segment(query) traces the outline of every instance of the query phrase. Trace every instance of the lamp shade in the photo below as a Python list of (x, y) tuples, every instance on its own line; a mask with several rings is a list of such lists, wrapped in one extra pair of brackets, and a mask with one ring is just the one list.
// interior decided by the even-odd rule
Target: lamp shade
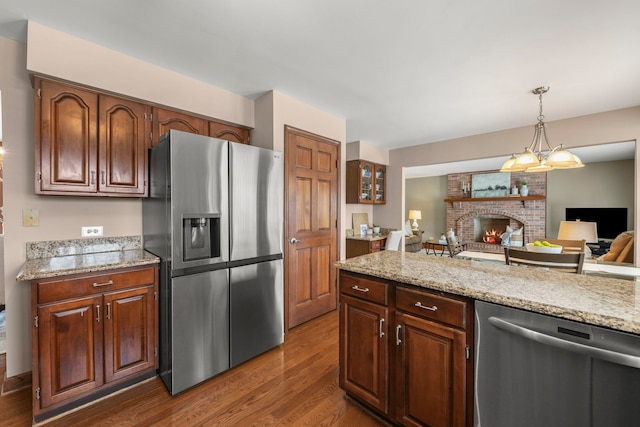
[(409, 219), (422, 219), (421, 216), (421, 211), (419, 210), (410, 210), (409, 213)]
[(597, 226), (597, 222), (569, 221), (561, 221), (558, 233), (558, 239), (563, 240), (584, 240), (588, 243), (598, 243)]

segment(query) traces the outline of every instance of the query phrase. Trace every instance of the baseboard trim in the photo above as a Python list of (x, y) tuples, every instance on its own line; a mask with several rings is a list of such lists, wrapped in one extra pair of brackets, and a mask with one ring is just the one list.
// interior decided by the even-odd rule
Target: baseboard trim
[(6, 371), (0, 389), (0, 396), (15, 392), (26, 388), (30, 388), (32, 384), (32, 373), (28, 372), (15, 376), (8, 378), (6, 376)]

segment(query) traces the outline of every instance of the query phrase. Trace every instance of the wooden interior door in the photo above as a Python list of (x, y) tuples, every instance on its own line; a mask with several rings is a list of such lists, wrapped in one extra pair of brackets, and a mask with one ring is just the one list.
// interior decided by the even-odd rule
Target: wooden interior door
[(333, 265), (338, 255), (337, 220), (339, 197), (339, 142), (290, 127), (285, 126), (285, 218), (285, 260), (286, 264), (285, 285), (286, 298), (285, 307), (285, 324), (288, 329), (335, 309), (337, 305), (337, 287), (336, 270)]

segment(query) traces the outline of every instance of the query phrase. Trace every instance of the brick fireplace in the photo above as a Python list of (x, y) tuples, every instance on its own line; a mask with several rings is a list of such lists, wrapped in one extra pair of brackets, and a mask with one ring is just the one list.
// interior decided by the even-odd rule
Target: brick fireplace
[[(522, 181), (526, 181), (529, 188), (529, 195), (525, 197), (515, 196), (484, 198), (471, 198), (469, 189), (471, 184), (472, 176), (480, 173), (448, 174), (447, 222), (447, 230), (453, 229), (460, 241), (467, 243), (467, 249), (472, 250), (490, 252), (501, 252), (503, 249), (500, 243), (486, 243), (482, 238), (488, 232), (495, 230), (499, 232), (504, 232), (508, 224), (513, 230), (523, 228), (524, 243), (529, 243), (546, 235), (546, 173), (515, 173), (511, 174), (511, 188), (515, 185), (519, 188)], [(492, 173), (495, 171), (488, 171), (482, 173)]]

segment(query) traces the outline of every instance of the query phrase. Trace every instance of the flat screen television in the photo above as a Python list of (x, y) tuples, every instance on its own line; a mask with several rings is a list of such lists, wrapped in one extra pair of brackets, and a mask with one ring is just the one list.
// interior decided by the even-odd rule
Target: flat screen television
[(597, 223), (597, 228), (598, 238), (604, 240), (612, 240), (621, 233), (627, 230), (627, 208), (566, 208), (566, 221), (573, 221), (578, 220)]

